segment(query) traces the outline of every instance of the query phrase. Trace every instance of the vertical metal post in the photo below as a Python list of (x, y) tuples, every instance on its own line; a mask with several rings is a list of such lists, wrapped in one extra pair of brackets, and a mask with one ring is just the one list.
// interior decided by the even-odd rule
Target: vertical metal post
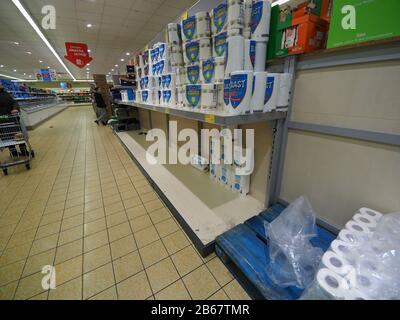
[(281, 189), (284, 165), (288, 135), (288, 127), (291, 116), (293, 99), (295, 87), (296, 68), (297, 60), (297, 56), (290, 56), (285, 59), (284, 66), (284, 72), (292, 74), (292, 79), (291, 94), (288, 109), (287, 116), (285, 119), (277, 120), (274, 129), (273, 136), (273, 143), (268, 184), (266, 202), (266, 207), (269, 207), (277, 202), (280, 194)]

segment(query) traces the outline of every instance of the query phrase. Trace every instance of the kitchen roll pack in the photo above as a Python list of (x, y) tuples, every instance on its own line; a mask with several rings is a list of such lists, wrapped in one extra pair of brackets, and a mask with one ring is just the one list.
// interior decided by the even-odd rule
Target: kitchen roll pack
[(214, 57), (224, 57), (225, 55), (226, 50), (227, 32), (222, 32), (213, 36), (213, 51), (212, 53)]
[(243, 70), (250, 71), (254, 71), (255, 62), (256, 56), (256, 41), (248, 39), (246, 39), (244, 43), (244, 66)]
[(264, 112), (265, 99), (267, 84), (268, 72), (255, 72), (254, 75), (254, 84), (253, 89), (254, 87), (251, 103), (251, 112), (254, 113), (260, 112)]
[(243, 29), (244, 25), (244, 0), (228, 0), (228, 9), (227, 28), (230, 29)]
[(210, 37), (211, 33), (210, 26), (210, 20), (209, 13), (204, 11), (203, 12), (199, 12), (195, 14), (196, 22), (196, 37), (199, 39), (207, 37)]
[(226, 31), (227, 23), (227, 11), (228, 7), (226, 3), (223, 3), (212, 9), (211, 14), (211, 30), (213, 35), (215, 35), (223, 31)]
[(187, 83), (190, 84), (196, 84), (200, 82), (200, 66), (198, 63), (187, 66), (186, 69)]
[(278, 99), (280, 84), (280, 78), (281, 74), (279, 73), (268, 73), (266, 87), (265, 91), (264, 108), (264, 112), (270, 112), (276, 110)]
[(214, 59), (215, 63), (215, 72), (214, 79), (216, 83), (223, 83), (225, 76), (225, 57), (217, 57)]
[(251, 39), (259, 41), (268, 41), (269, 35), (270, 22), (271, 14), (271, 2), (267, 0), (260, 0), (253, 2), (252, 8), (251, 19)]
[(211, 59), (203, 60), (201, 63), (201, 77), (202, 81), (200, 82), (207, 84), (214, 83), (215, 77), (215, 62), (214, 58), (209, 58)]
[(227, 38), (226, 48), (227, 52), (226, 57), (226, 61), (225, 76), (229, 76), (232, 73), (236, 71), (242, 71), (244, 66), (244, 40), (243, 36), (234, 36)]
[(199, 42), (199, 60), (205, 60), (211, 58), (212, 54), (211, 49), (211, 40), (208, 36), (207, 38), (202, 38), (198, 40)]
[(191, 16), (186, 19), (182, 21), (182, 41), (184, 42), (191, 41), (197, 39), (197, 35), (196, 18), (195, 16)]
[(190, 85), (186, 85), (185, 106), (191, 109), (200, 109), (201, 105), (201, 85), (197, 84), (188, 84)]
[(178, 23), (169, 23), (167, 26), (168, 43), (171, 44), (175, 44), (179, 45), (181, 42), (181, 25)]
[(252, 96), (253, 80), (253, 71), (236, 71), (232, 72), (230, 82), (230, 96), (231, 112), (235, 114), (242, 114), (250, 112), (250, 104)]
[(254, 70), (254, 71), (259, 72), (265, 71), (266, 64), (267, 46), (267, 42), (260, 41), (256, 41), (255, 57)]
[(216, 108), (217, 104), (217, 93), (216, 88), (214, 84), (202, 84), (201, 87), (201, 108), (205, 110), (209, 109), (213, 109)]
[(184, 45), (184, 60), (185, 64), (196, 63), (199, 59), (200, 48), (200, 44), (198, 40), (193, 40), (195, 41), (186, 42)]
[(251, 37), (251, 24), (252, 10), (253, 0), (245, 0), (244, 5), (244, 24), (243, 35), (245, 38), (246, 39), (250, 39)]

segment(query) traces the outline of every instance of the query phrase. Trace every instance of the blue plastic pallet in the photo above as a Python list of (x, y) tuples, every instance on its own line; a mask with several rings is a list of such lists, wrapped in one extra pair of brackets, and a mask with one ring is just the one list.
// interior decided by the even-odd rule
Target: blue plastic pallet
[[(295, 287), (282, 288), (274, 284), (266, 273), (266, 268), (269, 263), (269, 253), (268, 241), (265, 231), (265, 224), (273, 221), (286, 208), (278, 203), (259, 215), (248, 220), (243, 224), (239, 225), (223, 234), (216, 239), (216, 253), (227, 266), (235, 275), (252, 292), (252, 297), (273, 300), (295, 300), (299, 298), (303, 291)], [(318, 226), (317, 232), (318, 236), (311, 240), (313, 245), (320, 248), (325, 251), (329, 248), (331, 243), (336, 237), (334, 234)]]

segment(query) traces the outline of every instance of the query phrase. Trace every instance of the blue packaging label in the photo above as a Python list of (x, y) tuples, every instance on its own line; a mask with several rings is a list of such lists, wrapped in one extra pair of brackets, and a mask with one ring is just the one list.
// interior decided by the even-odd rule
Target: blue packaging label
[(235, 109), (239, 106), (245, 97), (246, 95), (247, 86), (248, 80), (248, 76), (245, 74), (236, 74), (238, 75), (233, 75), (231, 76), (230, 87), (230, 99), (232, 107)]
[(186, 88), (186, 96), (187, 100), (192, 107), (192, 108), (196, 108), (199, 106), (201, 97), (201, 85), (187, 85)]
[(164, 96), (164, 102), (169, 103), (171, 100), (171, 94), (172, 96), (171, 90), (166, 90), (163, 92)]
[(147, 75), (149, 74), (149, 67), (147, 64), (144, 69), (144, 74)]
[(152, 63), (154, 63), (156, 59), (155, 56), (155, 49), (151, 49), (153, 50), (150, 50), (150, 58)]
[(148, 102), (148, 91), (142, 91), (142, 101), (144, 102)]
[(165, 51), (166, 47), (165, 49), (165, 45), (164, 43), (160, 45), (158, 51), (159, 49), (159, 59), (164, 59), (164, 55)]
[(157, 64), (153, 64), (155, 65), (152, 65), (152, 74), (155, 75), (157, 74)]
[(250, 42), (250, 49), (249, 47), (250, 53), (249, 51), (250, 58), (252, 65), (253, 69), (255, 66), (256, 50), (256, 41), (252, 40)]
[(165, 84), (166, 80), (164, 74), (161, 78), (161, 88), (165, 89), (163, 88), (165, 88)]
[(210, 83), (213, 81), (215, 69), (215, 64), (214, 59), (210, 58), (212, 59), (204, 60), (202, 63), (202, 73), (205, 83)]
[(227, 5), (228, 4), (224, 3), (216, 7), (213, 11), (214, 13), (213, 18), (213, 22), (216, 28), (217, 32), (218, 33), (222, 31), (226, 23), (227, 17)]
[(192, 16), (185, 20), (183, 20), (182, 24), (183, 32), (186, 38), (186, 40), (193, 40), (196, 32), (196, 20), (195, 16)]
[(272, 96), (274, 91), (275, 82), (275, 78), (273, 77), (267, 77), (266, 93), (265, 96), (264, 104), (268, 103)]
[(197, 61), (199, 56), (199, 42), (197, 41), (193, 41), (189, 43), (187, 43), (186, 48), (186, 56), (188, 60), (192, 63)]
[(235, 190), (240, 191), (241, 187), (240, 180), (241, 182), (241, 177), (236, 175), (235, 175), (235, 179), (234, 188)]
[(258, 2), (253, 3), (252, 9), (251, 20), (251, 32), (254, 33), (258, 26), (260, 22), (262, 17), (263, 7), (263, 3), (262, 1), (258, 1)]
[(221, 173), (221, 181), (225, 183), (227, 182), (227, 169), (223, 167), (222, 166)]
[(224, 80), (224, 99), (225, 105), (229, 105), (230, 101), (230, 81), (231, 79), (229, 78)]
[(166, 88), (170, 88), (172, 79), (171, 80), (171, 75), (165, 75), (164, 78), (165, 78), (164, 81), (164, 87)]
[(145, 89), (147, 89), (149, 84), (149, 76), (148, 78), (147, 76), (143, 78), (143, 84)]
[(143, 91), (144, 87), (144, 80), (145, 79), (141, 78), (139, 83), (140, 85), (140, 89), (142, 89)]
[(225, 32), (219, 34), (214, 37), (214, 51), (218, 57), (220, 57), (224, 55), (227, 47), (226, 38), (227, 40), (227, 33)]
[(191, 66), (188, 66), (187, 69), (187, 77), (189, 81), (191, 84), (195, 84), (199, 82), (200, 70), (199, 65), (195, 65)]

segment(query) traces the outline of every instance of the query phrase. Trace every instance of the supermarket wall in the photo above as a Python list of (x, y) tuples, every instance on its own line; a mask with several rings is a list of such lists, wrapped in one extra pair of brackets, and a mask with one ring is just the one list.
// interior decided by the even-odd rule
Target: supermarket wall
[[(281, 198), (289, 202), (303, 194), (308, 196), (320, 218), (329, 223), (341, 228), (360, 206), (367, 206), (385, 212), (400, 211), (399, 183), (400, 179), (400, 148), (392, 146), (324, 135), (308, 133), (292, 130), (289, 134), (282, 186)], [(297, 74), (292, 116), (291, 120), (296, 121), (394, 133), (400, 133), (400, 95), (398, 89), (400, 78), (400, 62), (396, 61), (302, 71)]]
[[(30, 87), (37, 88), (45, 89), (46, 88), (52, 89), (53, 88), (60, 88), (60, 82), (31, 82), (27, 83)], [(75, 88), (89, 88), (91, 84), (92, 83), (86, 82), (71, 82), (73, 90)]]

